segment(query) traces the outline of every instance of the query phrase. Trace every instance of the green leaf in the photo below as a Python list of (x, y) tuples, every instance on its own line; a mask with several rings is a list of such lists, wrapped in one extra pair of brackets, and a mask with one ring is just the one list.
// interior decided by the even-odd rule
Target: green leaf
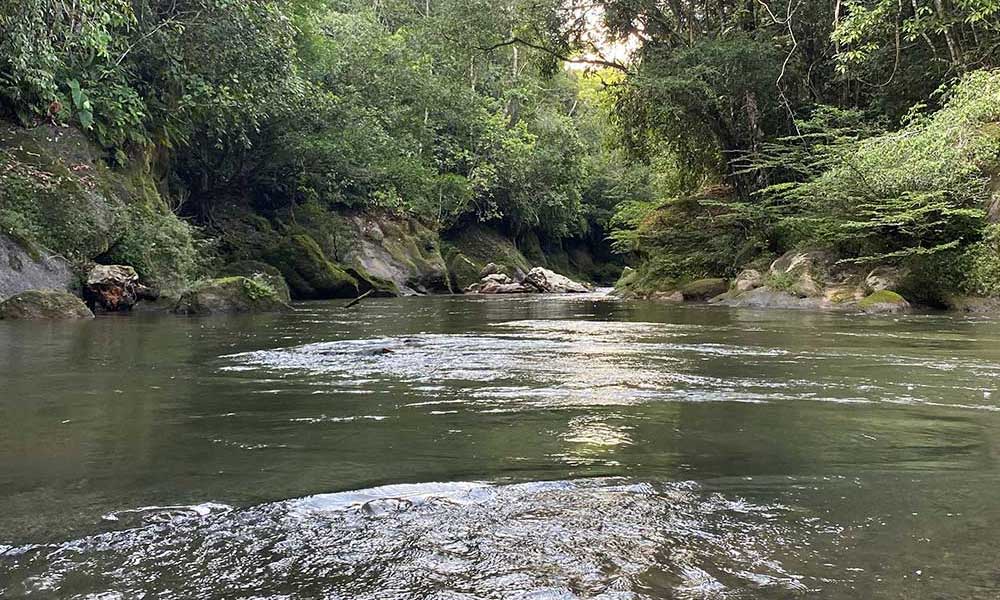
[(88, 110), (83, 110), (78, 113), (78, 117), (81, 125), (84, 129), (88, 130), (92, 128), (94, 121), (94, 117), (92, 111)]

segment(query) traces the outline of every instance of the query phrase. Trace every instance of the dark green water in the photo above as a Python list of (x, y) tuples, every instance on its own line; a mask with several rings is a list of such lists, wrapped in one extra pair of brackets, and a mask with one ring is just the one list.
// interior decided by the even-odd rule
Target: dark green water
[(634, 304), (592, 297), (422, 298), (367, 301), (349, 312), (337, 304), (308, 304), (292, 315), (239, 318), (110, 317), (83, 324), (0, 323), (0, 598), (369, 598), (373, 599), (572, 598), (863, 598), (1000, 599), (1000, 322), (941, 315), (875, 318), (827, 314)]

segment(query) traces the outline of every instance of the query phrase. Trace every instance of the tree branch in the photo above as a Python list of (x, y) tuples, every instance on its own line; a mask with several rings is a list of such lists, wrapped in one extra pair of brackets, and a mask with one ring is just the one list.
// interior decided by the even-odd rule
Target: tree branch
[(574, 64), (587, 64), (606, 67), (618, 70), (626, 73), (630, 71), (627, 66), (619, 62), (598, 58), (583, 58), (577, 59), (571, 58), (556, 51), (539, 44), (533, 43), (518, 37), (514, 37), (487, 47), (479, 47), (483, 53), (489, 53), (501, 48), (517, 45), (523, 46), (543, 52), (555, 58), (567, 63)]

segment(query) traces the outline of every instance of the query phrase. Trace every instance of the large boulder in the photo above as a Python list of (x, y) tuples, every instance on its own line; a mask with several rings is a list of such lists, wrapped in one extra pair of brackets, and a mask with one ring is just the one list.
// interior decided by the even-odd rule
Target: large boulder
[(795, 250), (785, 254), (773, 262), (769, 270), (770, 287), (804, 298), (822, 296), (823, 288), (822, 282), (828, 274), (834, 261), (834, 257), (829, 252), (813, 250)]
[(0, 303), (0, 319), (37, 320), (59, 320), (90, 319), (94, 318), (94, 314), (81, 299), (67, 292), (59, 290), (29, 290), (16, 295)]
[(705, 301), (725, 293), (728, 291), (728, 284), (725, 279), (717, 278), (710, 278), (693, 281), (683, 286), (678, 290), (686, 301)]
[(288, 284), (294, 297), (301, 299), (352, 298), (359, 296), (359, 282), (343, 269), (329, 260), (315, 240), (307, 234), (300, 233), (289, 236), (267, 253), (266, 259), (280, 270)]
[(141, 284), (137, 273), (133, 267), (121, 265), (95, 265), (88, 274), (83, 291), (84, 298), (93, 310), (108, 312), (128, 311), (141, 299), (154, 299), (158, 296), (153, 290)]
[(173, 311), (179, 314), (200, 315), (263, 312), (278, 312), (292, 309), (289, 305), (282, 300), (274, 289), (258, 281), (239, 276), (202, 281), (183, 293)]
[(531, 269), (525, 277), (522, 283), (535, 291), (542, 293), (585, 293), (590, 291), (587, 287), (564, 276), (549, 270), (542, 267), (536, 267)]
[(39, 250), (30, 251), (10, 237), (0, 234), (0, 300), (28, 290), (41, 289), (69, 290), (79, 283), (67, 260)]
[(858, 304), (858, 308), (869, 314), (894, 314), (908, 311), (911, 307), (910, 303), (897, 293), (890, 290), (883, 290), (870, 295), (861, 300)]
[(480, 274), (479, 269), (473, 261), (463, 253), (455, 249), (451, 249), (445, 256), (452, 287), (456, 291), (463, 290), (478, 282), (480, 278)]
[(260, 261), (244, 260), (228, 264), (219, 271), (219, 277), (229, 277), (240, 276), (248, 278), (271, 287), (282, 301), (287, 303), (291, 301), (291, 291), (280, 270), (272, 265)]
[(385, 281), (391, 281), (402, 294), (450, 293), (452, 289), (448, 267), (441, 252), (441, 242), (437, 233), (415, 219), (387, 214), (357, 214), (348, 217), (344, 229), (343, 251), (337, 253), (342, 263), (359, 267), (373, 276)]

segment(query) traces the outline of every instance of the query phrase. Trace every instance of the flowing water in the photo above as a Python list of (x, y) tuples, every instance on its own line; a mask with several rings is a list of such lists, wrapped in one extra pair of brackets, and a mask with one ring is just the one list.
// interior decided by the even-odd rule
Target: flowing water
[(338, 303), (303, 304), (295, 314), (232, 318), (110, 317), (74, 324), (0, 323), (0, 598), (196, 599), (755, 598), (1000, 599), (1000, 322), (941, 314), (883, 317), (626, 303), (592, 294), (576, 297), (448, 297), (372, 300), (348, 311)]

